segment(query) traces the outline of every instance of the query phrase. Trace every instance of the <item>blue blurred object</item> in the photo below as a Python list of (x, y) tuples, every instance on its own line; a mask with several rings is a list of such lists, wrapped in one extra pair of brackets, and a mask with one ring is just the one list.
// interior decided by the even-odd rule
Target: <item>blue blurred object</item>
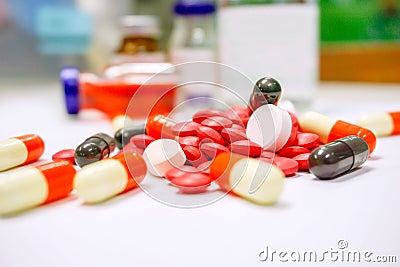
[(182, 16), (187, 15), (202, 15), (211, 14), (215, 12), (216, 6), (215, 8), (215, 3), (208, 1), (182, 1), (182, 0), (175, 3), (174, 10), (175, 14), (182, 15)]
[(86, 52), (90, 44), (91, 36), (93, 29), (93, 25), (91, 17), (87, 14), (73, 7), (57, 6), (43, 6), (38, 9), (35, 24), (35, 32), (39, 39), (39, 50), (45, 54), (59, 54), (63, 55), (74, 54), (82, 54)]
[(62, 85), (64, 88), (65, 98), (67, 110), (68, 114), (78, 114), (80, 109), (79, 100), (79, 79), (80, 71), (78, 68), (72, 67), (65, 67), (61, 70), (60, 74), (60, 78)]

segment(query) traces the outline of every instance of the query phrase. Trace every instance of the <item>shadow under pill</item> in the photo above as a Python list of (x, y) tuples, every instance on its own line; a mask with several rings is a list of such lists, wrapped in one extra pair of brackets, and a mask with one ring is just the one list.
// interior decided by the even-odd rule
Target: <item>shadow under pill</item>
[(369, 172), (373, 170), (373, 168), (366, 166), (357, 168), (354, 169), (349, 171), (344, 174), (337, 177), (335, 177), (331, 179), (322, 179), (314, 178), (313, 180), (319, 181), (322, 182), (327, 182), (334, 183), (341, 182), (345, 182), (352, 179), (356, 178), (359, 176)]

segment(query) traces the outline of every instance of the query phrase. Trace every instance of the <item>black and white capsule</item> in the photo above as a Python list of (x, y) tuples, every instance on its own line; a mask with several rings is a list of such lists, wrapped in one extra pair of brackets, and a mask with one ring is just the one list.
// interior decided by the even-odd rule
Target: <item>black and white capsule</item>
[(115, 148), (115, 140), (110, 136), (104, 133), (98, 133), (88, 138), (81, 144), (76, 148), (75, 153), (75, 161), (78, 166), (82, 167), (91, 163), (96, 162), (105, 158), (108, 158)]
[(364, 140), (364, 139), (357, 136), (348, 136), (327, 144), (316, 149), (311, 153), (309, 159), (308, 158), (310, 172), (320, 179), (330, 179), (335, 178), (341, 175), (362, 165), (367, 159), (370, 153), (368, 144)]

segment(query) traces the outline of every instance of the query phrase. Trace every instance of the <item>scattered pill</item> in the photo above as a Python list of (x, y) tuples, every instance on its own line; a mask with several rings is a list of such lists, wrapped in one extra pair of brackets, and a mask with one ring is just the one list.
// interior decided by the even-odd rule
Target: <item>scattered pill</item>
[(178, 168), (174, 167), (169, 170), (165, 173), (165, 178), (170, 181), (171, 180), (177, 177), (184, 176), (188, 174), (189, 173), (194, 173), (198, 171), (196, 167), (184, 165)]
[(223, 111), (217, 110), (203, 110), (196, 113), (192, 116), (192, 120), (195, 122), (200, 123), (204, 120), (209, 118), (218, 116), (219, 117), (227, 117)]
[(289, 113), (285, 111), (274, 105), (263, 105), (253, 112), (250, 118), (246, 129), (246, 133), (248, 137), (251, 141), (256, 143), (262, 147), (266, 150), (275, 151), (279, 150), (286, 144), (290, 137), (292, 132), (292, 121)]
[(214, 143), (202, 143), (200, 146), (200, 150), (210, 159), (212, 159), (216, 157), (219, 154), (223, 152), (229, 152), (229, 149), (224, 146), (220, 144)]
[(14, 167), (28, 164), (38, 160), (44, 152), (44, 143), (42, 139), (37, 135), (33, 134), (30, 134), (11, 138), (0, 142), (0, 171), (6, 170)]
[(186, 161), (186, 157), (183, 151), (178, 142), (170, 139), (158, 139), (151, 143), (145, 150), (143, 156), (147, 164), (148, 169), (151, 174), (158, 177), (164, 177), (166, 172), (170, 169), (174, 167), (179, 167), (184, 165)]
[(219, 144), (224, 145), (225, 142), (223, 138), (220, 134), (220, 133), (213, 129), (208, 127), (202, 126), (200, 126), (197, 130), (197, 135), (200, 139), (202, 142), (203, 140), (205, 141), (209, 140), (211, 143), (211, 141)]
[(180, 122), (174, 125), (171, 129), (172, 133), (176, 136), (180, 136), (181, 137), (195, 135), (197, 134), (197, 129), (200, 125), (200, 124), (195, 122), (189, 121), (185, 122)]
[(183, 136), (185, 137), (180, 137), (178, 138), (178, 142), (181, 146), (183, 149), (186, 146), (190, 146), (199, 147), (200, 142), (200, 138), (196, 136)]
[(309, 168), (311, 173), (321, 179), (332, 179), (360, 166), (366, 161), (369, 155), (369, 146), (363, 138), (354, 135), (339, 139), (313, 150), (309, 158)]
[(136, 135), (131, 138), (130, 141), (131, 142), (136, 146), (140, 148), (145, 148), (152, 142), (156, 140), (151, 136), (144, 134), (138, 134), (140, 135)]
[(233, 125), (232, 121), (226, 118), (222, 117), (212, 117), (207, 119), (206, 119), (201, 122), (201, 125), (204, 126), (211, 128), (217, 131), (220, 131), (224, 129), (225, 128), (229, 128)]
[(303, 147), (299, 146), (290, 146), (284, 148), (278, 152), (279, 156), (290, 158), (292, 158), (296, 156), (302, 154), (311, 152), (309, 150)]
[(308, 161), (310, 154), (311, 153), (302, 153), (304, 154), (300, 154), (292, 158), (294, 160), (298, 162), (298, 166), (300, 170), (308, 170), (309, 168)]
[(290, 112), (287, 113), (290, 115), (292, 123), (292, 128), (291, 133), (285, 145), (283, 146), (285, 147), (294, 145), (295, 142), (297, 137), (299, 125), (298, 124), (298, 119), (296, 115)]
[(233, 124), (230, 128), (231, 129), (244, 132), (244, 133), (246, 132), (246, 128), (242, 125), (237, 124)]
[(75, 154), (75, 150), (73, 149), (64, 149), (66, 150), (62, 150), (52, 155), (52, 160), (55, 161), (59, 161), (64, 160), (69, 162), (72, 164), (76, 165), (74, 156)]
[(249, 101), (250, 105), (253, 110), (257, 110), (260, 107), (267, 104), (272, 104), (277, 105), (281, 95), (281, 87), (278, 81), (273, 78), (269, 77), (265, 77), (258, 80), (255, 85)]
[(145, 125), (135, 125), (137, 126), (132, 126), (128, 128), (122, 128), (115, 132), (114, 137), (117, 147), (120, 149), (124, 146), (128, 144), (130, 141), (131, 137), (137, 135), (141, 134), (145, 134)]
[(207, 158), (198, 148), (191, 146), (185, 146), (183, 149), (184, 152), (186, 156), (187, 160), (188, 163), (193, 166), (196, 167), (205, 162), (209, 160)]
[(171, 184), (179, 189), (181, 193), (189, 194), (193, 194), (205, 192), (208, 187), (210, 186), (211, 182), (211, 180), (209, 176), (202, 173), (188, 173), (185, 175), (180, 176), (176, 177), (171, 180)]
[(140, 155), (131, 153), (127, 153), (117, 155), (111, 158), (100, 161), (86, 166), (77, 172), (74, 179), (74, 187), (78, 196), (86, 203), (96, 203), (101, 202), (137, 187), (139, 183), (143, 180), (146, 174), (146, 163)]
[(117, 153), (120, 154), (132, 152), (135, 153), (142, 155), (143, 155), (144, 151), (144, 149), (142, 148), (140, 148), (136, 146), (132, 143), (129, 143), (122, 148), (124, 149), (122, 149)]
[(311, 133), (300, 133), (298, 134), (297, 135), (296, 142), (295, 142), (297, 146), (300, 146), (305, 148), (310, 149), (318, 145), (319, 143), (319, 137), (317, 134)]
[(229, 143), (230, 143), (242, 140), (246, 140), (248, 139), (245, 133), (246, 132), (240, 131), (242, 130), (237, 130), (230, 128), (226, 128), (221, 131), (221, 133), (222, 137)]
[(104, 133), (98, 133), (88, 138), (81, 144), (76, 148), (75, 153), (75, 160), (76, 164), (80, 167), (96, 162), (105, 158), (108, 158), (115, 148), (115, 140), (110, 136)]
[(292, 159), (283, 157), (275, 157), (273, 161), (273, 164), (280, 168), (287, 177), (290, 176), (294, 175), (298, 170), (299, 169), (298, 162)]
[(146, 133), (156, 139), (161, 139), (159, 138), (168, 139), (174, 139), (176, 135), (172, 132), (172, 128), (174, 127), (177, 122), (174, 120), (164, 115), (160, 114), (157, 115), (149, 117), (146, 123)]
[(359, 126), (346, 122), (339, 120), (335, 120), (324, 115), (314, 112), (308, 112), (299, 117), (299, 125), (303, 132), (307, 132), (314, 133), (318, 135), (321, 142), (325, 143), (329, 143), (341, 138), (351, 135), (356, 135), (364, 139), (367, 143), (369, 147), (371, 154), (375, 148), (376, 144), (376, 137), (373, 132), (369, 130)]
[(29, 167), (13, 172), (3, 174), (0, 180), (0, 214), (4, 215), (13, 213), (44, 204), (66, 197), (72, 190), (73, 178), (76, 172), (72, 164), (66, 161), (60, 161), (47, 163), (33, 167)]
[(270, 159), (272, 160), (276, 157), (277, 157), (279, 156), (274, 153), (275, 152), (269, 151), (264, 151), (260, 154), (260, 158)]
[(245, 157), (240, 155), (228, 153), (222, 153), (216, 157), (210, 168), (210, 176), (221, 188), (223, 190), (228, 192), (231, 191), (235, 194), (252, 202), (263, 205), (267, 205), (274, 204), (278, 199), (283, 189), (284, 179), (285, 175), (280, 169), (266, 162), (251, 158)]
[(392, 112), (373, 114), (361, 117), (357, 122), (357, 125), (367, 128), (374, 132), (376, 136), (380, 137), (400, 134), (400, 111)]
[(229, 149), (233, 152), (231, 153), (235, 153), (248, 156), (251, 157), (255, 157), (259, 156), (262, 152), (262, 147), (261, 147), (257, 144), (248, 140), (239, 140), (241, 141), (237, 141), (230, 144)]

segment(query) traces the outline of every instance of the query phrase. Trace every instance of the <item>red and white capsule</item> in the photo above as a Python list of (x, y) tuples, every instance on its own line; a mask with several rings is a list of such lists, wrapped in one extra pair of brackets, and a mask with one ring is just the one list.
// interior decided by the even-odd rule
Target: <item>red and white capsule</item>
[(375, 114), (364, 116), (358, 119), (357, 124), (361, 126), (369, 129), (375, 133), (375, 135), (380, 137), (400, 134), (400, 111), (396, 112), (391, 112)]
[(0, 142), (0, 171), (6, 170), (18, 166), (25, 165), (38, 160), (44, 152), (44, 142), (38, 135), (32, 134), (20, 136), (1, 141)]
[(376, 137), (374, 133), (368, 129), (340, 120), (336, 120), (321, 114), (314, 112), (308, 112), (299, 117), (299, 124), (302, 131), (317, 134), (319, 138), (322, 143), (329, 143), (341, 138), (351, 135), (355, 135), (360, 137), (364, 139), (367, 143), (369, 147), (371, 153), (375, 149), (376, 145)]
[(73, 184), (78, 196), (86, 203), (96, 203), (104, 201), (117, 195), (128, 191), (137, 187), (139, 183), (143, 180), (146, 174), (147, 170), (146, 164), (141, 155), (134, 153), (123, 153), (117, 155), (112, 158), (105, 159), (88, 165), (82, 168), (75, 176)]
[(0, 178), (0, 215), (13, 213), (57, 200), (68, 196), (72, 190), (73, 179), (76, 172), (72, 164), (66, 161), (60, 161), (47, 163), (33, 167), (28, 167), (2, 174)]

